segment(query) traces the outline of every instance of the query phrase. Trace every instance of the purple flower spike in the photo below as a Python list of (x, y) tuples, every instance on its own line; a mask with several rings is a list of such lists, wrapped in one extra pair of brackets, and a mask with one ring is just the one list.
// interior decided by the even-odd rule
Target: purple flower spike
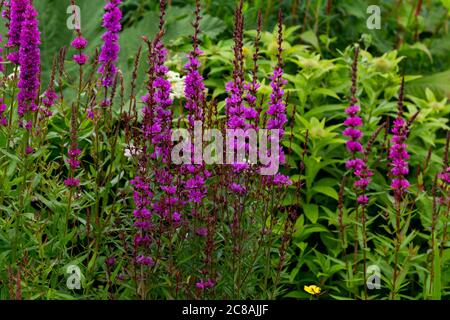
[(85, 49), (88, 43), (88, 42), (83, 36), (79, 35), (73, 40), (72, 44), (71, 42), (72, 47), (73, 47), (79, 50)]
[[(8, 36), (9, 40), (6, 46), (12, 48), (18, 48), (21, 46), (22, 28), (25, 18), (27, 7), (31, 5), (30, 0), (11, 0), (9, 14), (10, 22)], [(8, 58), (12, 63), (16, 64), (20, 64), (19, 57), (19, 53), (15, 51), (9, 52)]]
[(7, 126), (7, 119), (5, 115), (4, 114), (6, 110), (7, 106), (4, 103), (3, 99), (1, 97), (0, 100), (0, 126)]
[(99, 58), (100, 66), (98, 71), (102, 76), (102, 83), (104, 87), (111, 87), (113, 84), (114, 78), (117, 72), (117, 68), (115, 64), (117, 62), (120, 49), (119, 42), (119, 33), (122, 27), (120, 22), (122, 18), (122, 13), (119, 7), (121, 0), (108, 0), (108, 2), (104, 8), (105, 12), (103, 19), (103, 26), (107, 31), (103, 34), (102, 38), (104, 42)]
[[(356, 128), (363, 126), (363, 119), (358, 115), (362, 108), (357, 104), (356, 92), (357, 88), (357, 66), (359, 50), (357, 46), (355, 49), (355, 54), (352, 69), (352, 85), (351, 90), (352, 94), (351, 101), (351, 105), (344, 111), (348, 116), (344, 123), (346, 127), (343, 132), (343, 136), (347, 137), (346, 146), (351, 155), (351, 159), (346, 161), (346, 168), (350, 170), (355, 178), (354, 187), (361, 193), (357, 198), (358, 204), (365, 206), (369, 201), (366, 191), (371, 181), (370, 177), (373, 177), (373, 172), (367, 167), (367, 156), (361, 143), (363, 132)], [(363, 153), (364, 157), (359, 158), (359, 153)]]
[(20, 89), (18, 96), (18, 112), (20, 117), (22, 117), (28, 112), (33, 112), (37, 110), (37, 106), (35, 103), (38, 96), (38, 92), (40, 85), (40, 51), (39, 47), (40, 43), (40, 33), (38, 29), (37, 13), (32, 5), (28, 5), (23, 16), (23, 21), (21, 29), (21, 36), (20, 41), (21, 45), (19, 50), (20, 76), (18, 86)]
[(400, 200), (410, 185), (409, 181), (405, 177), (409, 172), (409, 166), (407, 161), (410, 157), (407, 148), (406, 140), (409, 133), (408, 123), (403, 118), (403, 92), (404, 84), (402, 80), (398, 105), (398, 112), (397, 117), (394, 121), (391, 131), (393, 134), (391, 141), (391, 146), (389, 151), (390, 167), (390, 172), (392, 176), (392, 181), (391, 186), (397, 199)]
[(64, 185), (67, 187), (78, 187), (80, 184), (80, 180), (75, 178), (69, 178), (64, 181)]

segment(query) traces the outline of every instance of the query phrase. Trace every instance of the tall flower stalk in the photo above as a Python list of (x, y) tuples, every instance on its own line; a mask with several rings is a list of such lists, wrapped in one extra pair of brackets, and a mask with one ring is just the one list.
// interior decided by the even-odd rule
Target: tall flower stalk
[(30, 132), (33, 125), (33, 113), (38, 109), (36, 101), (37, 101), (40, 84), (40, 50), (39, 45), (41, 44), (40, 39), (40, 33), (38, 27), (37, 13), (32, 5), (28, 5), (23, 16), (23, 21), (21, 30), (19, 56), (20, 74), (18, 86), (20, 90), (18, 94), (18, 112), (20, 117), (25, 118), (26, 123), (23, 124), (26, 129)]
[(401, 217), (402, 203), (405, 195), (410, 184), (406, 177), (409, 172), (409, 167), (408, 163), (409, 155), (406, 142), (409, 131), (408, 124), (403, 117), (404, 80), (402, 78), (397, 108), (397, 116), (393, 124), (391, 131), (393, 134), (391, 141), (391, 146), (389, 152), (390, 166), (390, 173), (392, 177), (391, 188), (394, 192), (395, 216), (395, 229), (396, 235), (394, 259), (393, 285), (392, 298), (395, 299), (397, 292), (397, 283), (399, 270), (398, 259), (401, 241)]
[[(342, 134), (348, 138), (346, 145), (348, 151), (351, 155), (351, 159), (346, 161), (346, 168), (350, 170), (355, 178), (354, 187), (358, 191), (356, 213), (356, 222), (355, 227), (359, 222), (358, 211), (361, 206), (361, 218), (363, 242), (363, 268), (365, 295), (365, 299), (367, 299), (366, 277), (366, 249), (367, 245), (366, 232), (366, 206), (369, 200), (366, 194), (367, 188), (374, 173), (367, 166), (368, 150), (365, 151), (361, 142), (363, 135), (362, 131), (357, 128), (362, 127), (363, 123), (362, 118), (358, 115), (362, 108), (357, 104), (358, 100), (356, 97), (357, 87), (357, 78), (359, 50), (359, 46), (355, 46), (354, 57), (352, 67), (352, 80), (350, 106), (345, 111), (348, 116), (344, 123), (345, 129)], [(357, 232), (355, 232), (354, 253), (354, 262), (356, 267), (358, 241)]]
[[(118, 70), (115, 64), (117, 62), (120, 49), (119, 42), (119, 33), (122, 27), (120, 22), (122, 17), (122, 13), (119, 7), (121, 3), (121, 0), (107, 0), (106, 6), (104, 7), (105, 13), (103, 17), (103, 26), (106, 30), (102, 37), (104, 43), (101, 49), (100, 56), (99, 55), (100, 66), (98, 71), (101, 75), (101, 79), (102, 85), (106, 88), (112, 87), (115, 76)], [(106, 93), (105, 98), (106, 100)]]
[[(282, 46), (283, 42), (283, 28), (282, 11), (279, 9), (278, 16), (277, 54), (277, 63), (270, 78), (271, 82), (270, 81), (271, 93), (268, 108), (266, 112), (267, 120), (267, 130), (278, 130), (279, 133), (277, 138), (274, 142), (275, 137), (271, 135), (269, 138), (272, 143), (279, 143), (279, 148), (278, 161), (281, 166), (286, 162), (284, 151), (280, 143), (285, 134), (285, 126), (287, 122), (287, 107), (284, 87), (287, 85), (288, 81), (284, 79), (283, 62), (282, 56), (283, 50)], [(287, 186), (292, 184), (292, 182), (288, 176), (277, 172), (274, 176), (265, 176), (264, 183), (269, 185), (278, 186)]]
[[(203, 159), (196, 159), (197, 152), (196, 147), (194, 144), (191, 145), (193, 165), (183, 165), (180, 169), (184, 187), (187, 194), (185, 201), (191, 205), (192, 215), (197, 217), (197, 221), (201, 225), (197, 226), (196, 235), (202, 238), (208, 238), (205, 242), (205, 247), (204, 270), (201, 270), (202, 277), (196, 283), (196, 287), (201, 290), (213, 287), (216, 283), (215, 276), (211, 274), (212, 256), (212, 252), (214, 244), (214, 227), (216, 220), (215, 214), (211, 215), (206, 214), (198, 209), (207, 193), (206, 182), (207, 178), (211, 175), (205, 167)], [(202, 124), (202, 136), (203, 138), (204, 108), (206, 104), (206, 88), (199, 70), (201, 65), (199, 59), (203, 53), (199, 47), (198, 38), (200, 31), (200, 1), (196, 0), (196, 4), (195, 19), (193, 23), (194, 33), (192, 37), (193, 47), (192, 51), (187, 56), (188, 62), (185, 66), (186, 74), (184, 86), (184, 94), (186, 99), (185, 108), (188, 113), (188, 119), (189, 129), (191, 136), (197, 129), (195, 125)]]
[(80, 185), (80, 180), (76, 176), (76, 172), (79, 167), (81, 163), (78, 157), (81, 155), (81, 151), (78, 147), (78, 109), (76, 103), (72, 104), (70, 138), (70, 145), (68, 149), (68, 157), (67, 162), (69, 166), (69, 174), (68, 178), (64, 182), (65, 186), (69, 188), (69, 194), (67, 211), (66, 215), (65, 234), (66, 234), (72, 207), (71, 208), (73, 194), (74, 190)]
[(450, 131), (447, 132), (446, 144), (444, 149), (443, 166), (441, 171), (438, 175), (438, 179), (440, 180), (439, 187), (441, 192), (440, 205), (444, 207), (444, 220), (440, 251), (441, 260), (444, 250), (446, 241), (447, 241), (448, 220), (450, 213), (450, 165), (449, 161), (450, 139)]
[[(162, 41), (164, 31), (165, 1), (160, 0), (160, 29), (153, 41), (145, 39), (149, 48), (149, 69), (148, 93), (141, 98), (144, 103), (142, 130), (142, 155), (139, 159), (138, 168), (138, 175), (132, 182), (135, 188), (135, 225), (138, 229), (138, 233), (135, 238), (134, 263), (136, 267), (140, 267), (139, 295), (144, 298), (146, 294), (146, 284), (145, 279), (146, 271), (144, 267), (159, 266), (158, 260), (162, 254), (162, 239), (166, 236), (169, 240), (169, 250), (172, 250), (173, 226), (179, 223), (181, 219), (180, 210), (183, 204), (178, 195), (178, 185), (171, 164), (172, 105), (173, 101), (170, 97), (171, 85), (167, 78), (168, 69), (165, 64), (167, 51)], [(152, 257), (152, 241), (156, 244), (156, 251)], [(167, 271), (172, 272), (172, 263)], [(153, 197), (156, 193), (159, 197)], [(153, 173), (151, 177), (149, 170)]]
[(30, 0), (11, 0), (10, 5), (10, 9), (9, 14), (10, 22), (8, 36), (8, 42), (6, 46), (10, 48), (10, 51), (8, 55), (8, 60), (15, 64), (20, 64), (19, 57), (19, 48), (21, 44), (22, 25), (26, 18), (25, 18), (27, 7), (31, 5)]
[[(33, 131), (33, 121), (38, 115), (34, 113), (38, 110), (37, 102), (40, 83), (40, 33), (38, 27), (37, 13), (32, 5), (28, 2), (21, 17), (20, 37), (19, 41), (20, 45), (18, 61), (20, 66), (20, 76), (18, 84), (19, 91), (17, 99), (18, 103), (19, 125), (25, 128), (25, 133), (23, 134), (22, 147), (23, 165), (22, 169), (23, 179), (19, 188), (19, 212), (15, 220), (15, 237), (13, 243), (13, 261), (17, 256), (17, 246), (19, 230), (21, 223), (22, 214), (26, 209), (26, 201), (28, 198), (28, 181), (29, 163), (28, 158), (34, 151), (32, 145)], [(12, 4), (17, 10), (17, 6), (24, 4), (20, 1), (13, 1)], [(15, 28), (10, 34), (16, 37), (18, 32)], [(11, 29), (14, 24), (11, 22)]]

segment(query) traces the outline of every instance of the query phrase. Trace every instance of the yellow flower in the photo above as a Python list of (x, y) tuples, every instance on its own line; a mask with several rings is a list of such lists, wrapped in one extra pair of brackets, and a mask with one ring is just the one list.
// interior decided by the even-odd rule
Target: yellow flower
[(316, 296), (320, 294), (321, 292), (321, 288), (315, 285), (306, 286), (305, 284), (304, 289), (305, 291), (310, 294)]

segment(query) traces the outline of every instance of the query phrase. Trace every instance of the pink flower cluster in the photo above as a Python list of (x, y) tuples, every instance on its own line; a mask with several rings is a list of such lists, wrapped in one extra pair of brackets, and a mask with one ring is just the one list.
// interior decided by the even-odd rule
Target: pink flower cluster
[(406, 191), (410, 185), (409, 181), (405, 177), (409, 172), (408, 160), (410, 156), (407, 151), (407, 146), (406, 141), (409, 129), (407, 123), (400, 115), (394, 120), (394, 124), (392, 130), (393, 136), (391, 140), (391, 146), (389, 151), (390, 165), (390, 172), (393, 177), (391, 187), (394, 191), (395, 195), (400, 198)]
[(209, 279), (205, 281), (204, 279), (200, 279), (196, 284), (196, 287), (199, 289), (203, 290), (205, 289), (214, 287), (216, 283), (214, 279)]
[(365, 192), (370, 182), (373, 175), (373, 172), (369, 169), (365, 160), (357, 157), (358, 153), (363, 153), (363, 147), (360, 142), (362, 138), (362, 131), (357, 128), (363, 125), (362, 119), (358, 115), (360, 108), (358, 105), (350, 105), (345, 111), (349, 117), (344, 121), (344, 125), (347, 127), (342, 134), (350, 139), (346, 142), (347, 150), (352, 154), (352, 158), (346, 161), (346, 168), (352, 171), (356, 179), (354, 183), (355, 188), (362, 191), (362, 194), (357, 197), (358, 203), (363, 205), (367, 204), (369, 199), (365, 194)]
[[(4, 67), (3, 61), (4, 63), (3, 54), (3, 48), (0, 46), (0, 72), (4, 72), (5, 68)], [(0, 44), (4, 41), (3, 40), (1, 33), (0, 36)]]
[[(101, 64), (98, 71), (102, 76), (102, 83), (104, 87), (111, 87), (113, 84), (115, 76), (117, 72), (117, 68), (115, 64), (117, 62), (120, 49), (119, 42), (119, 33), (122, 27), (120, 22), (122, 18), (122, 13), (119, 7), (121, 3), (121, 0), (109, 0), (104, 8), (105, 12), (103, 19), (103, 27), (107, 30), (102, 37), (104, 43), (101, 49), (99, 60)], [(79, 46), (85, 43), (81, 40), (76, 43)], [(83, 62), (79, 59), (78, 63)]]
[(442, 172), (438, 174), (438, 178), (442, 180), (445, 184), (450, 185), (450, 166), (447, 166)]
[(150, 184), (142, 177), (138, 176), (130, 182), (134, 187), (134, 195), (133, 195), (135, 206), (134, 215), (135, 219), (134, 226), (138, 229), (138, 233), (135, 235), (134, 239), (135, 263), (143, 265), (153, 265), (153, 259), (148, 254), (151, 241), (152, 215), (149, 209), (152, 205), (153, 194), (150, 188)]
[(7, 107), (6, 106), (2, 98), (0, 98), (0, 126), (7, 126), (7, 119), (3, 112), (5, 112)]
[[(203, 108), (205, 103), (205, 87), (202, 76), (199, 71), (200, 65), (198, 57), (204, 53), (197, 47), (197, 34), (194, 37), (194, 48), (188, 55), (188, 62), (184, 67), (187, 72), (185, 79), (185, 87), (184, 91), (186, 100), (185, 109), (189, 112), (188, 119), (191, 131), (193, 130), (194, 122), (204, 120)], [(186, 165), (182, 166), (181, 171), (184, 180), (184, 186), (187, 193), (187, 202), (199, 204), (207, 194), (206, 179), (211, 175), (208, 170), (206, 170), (203, 164), (197, 164), (193, 165)], [(192, 159), (194, 159), (195, 151), (195, 147), (192, 143), (191, 147), (192, 153)]]
[[(11, 0), (9, 6), (9, 10), (6, 11), (10, 21), (8, 36), (8, 42), (6, 47), (12, 48), (12, 50), (19, 48), (21, 44), (22, 25), (25, 19), (25, 12), (27, 7), (31, 5), (30, 0)], [(19, 51), (11, 51), (8, 55), (8, 60), (15, 64), (19, 64)]]
[(79, 159), (78, 159), (81, 154), (81, 150), (79, 149), (78, 148), (76, 144), (72, 143), (72, 145), (70, 149), (69, 147), (68, 156), (69, 156), (67, 161), (69, 165), (71, 173), (71, 177), (70, 177), (64, 181), (65, 186), (70, 187), (78, 187), (80, 184), (80, 180), (76, 178), (73, 177), (75, 171), (79, 168), (81, 163)]
[(73, 60), (79, 65), (83, 65), (86, 63), (88, 56), (82, 52), (86, 47), (88, 43), (88, 42), (82, 35), (80, 30), (77, 30), (77, 37), (72, 41), (71, 46), (78, 50), (78, 53), (73, 56)]
[[(270, 100), (267, 112), (268, 116), (267, 127), (269, 129), (279, 129), (279, 135), (278, 139), (280, 142), (284, 135), (284, 129), (287, 122), (286, 109), (286, 105), (284, 101), (284, 91), (283, 87), (288, 83), (283, 77), (283, 71), (281, 67), (281, 61), (275, 69), (273, 73), (270, 77), (271, 81), (270, 85), (272, 89), (272, 93), (270, 95)], [(263, 184), (278, 186), (288, 186), (292, 184), (291, 180), (288, 176), (278, 173), (273, 176), (265, 176), (263, 180)], [(280, 144), (279, 155), (279, 164), (285, 164), (285, 155), (282, 147)], [(274, 136), (268, 137), (273, 141)]]
[(49, 88), (48, 88), (44, 94), (44, 96), (42, 99), (42, 103), (44, 107), (41, 108), (40, 111), (45, 117), (49, 117), (53, 114), (51, 110), (51, 107), (53, 107), (58, 96), (55, 91), (52, 83)]
[[(38, 27), (37, 13), (33, 6), (29, 3), (26, 7), (22, 17), (23, 19), (21, 27), (19, 56), (20, 76), (18, 86), (20, 89), (18, 96), (18, 114), (22, 117), (28, 112), (35, 112), (38, 108), (36, 102), (40, 85), (40, 52), (39, 45), (41, 44), (40, 39), (40, 33)], [(11, 2), (14, 6), (15, 1)], [(30, 125), (30, 119), (27, 124)]]

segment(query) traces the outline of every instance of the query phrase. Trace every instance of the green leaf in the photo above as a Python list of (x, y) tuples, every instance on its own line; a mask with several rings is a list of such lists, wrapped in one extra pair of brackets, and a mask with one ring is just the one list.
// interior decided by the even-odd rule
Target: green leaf
[(308, 30), (300, 35), (300, 38), (305, 42), (310, 44), (318, 51), (320, 51), (319, 43), (318, 39), (316, 35), (312, 30)]
[(315, 186), (314, 188), (313, 186), (313, 191), (326, 195), (336, 200), (338, 200), (338, 194), (336, 190), (331, 187), (325, 186)]
[(303, 207), (304, 212), (307, 217), (312, 223), (316, 223), (318, 219), (319, 215), (319, 209), (317, 205), (313, 204), (304, 204)]

